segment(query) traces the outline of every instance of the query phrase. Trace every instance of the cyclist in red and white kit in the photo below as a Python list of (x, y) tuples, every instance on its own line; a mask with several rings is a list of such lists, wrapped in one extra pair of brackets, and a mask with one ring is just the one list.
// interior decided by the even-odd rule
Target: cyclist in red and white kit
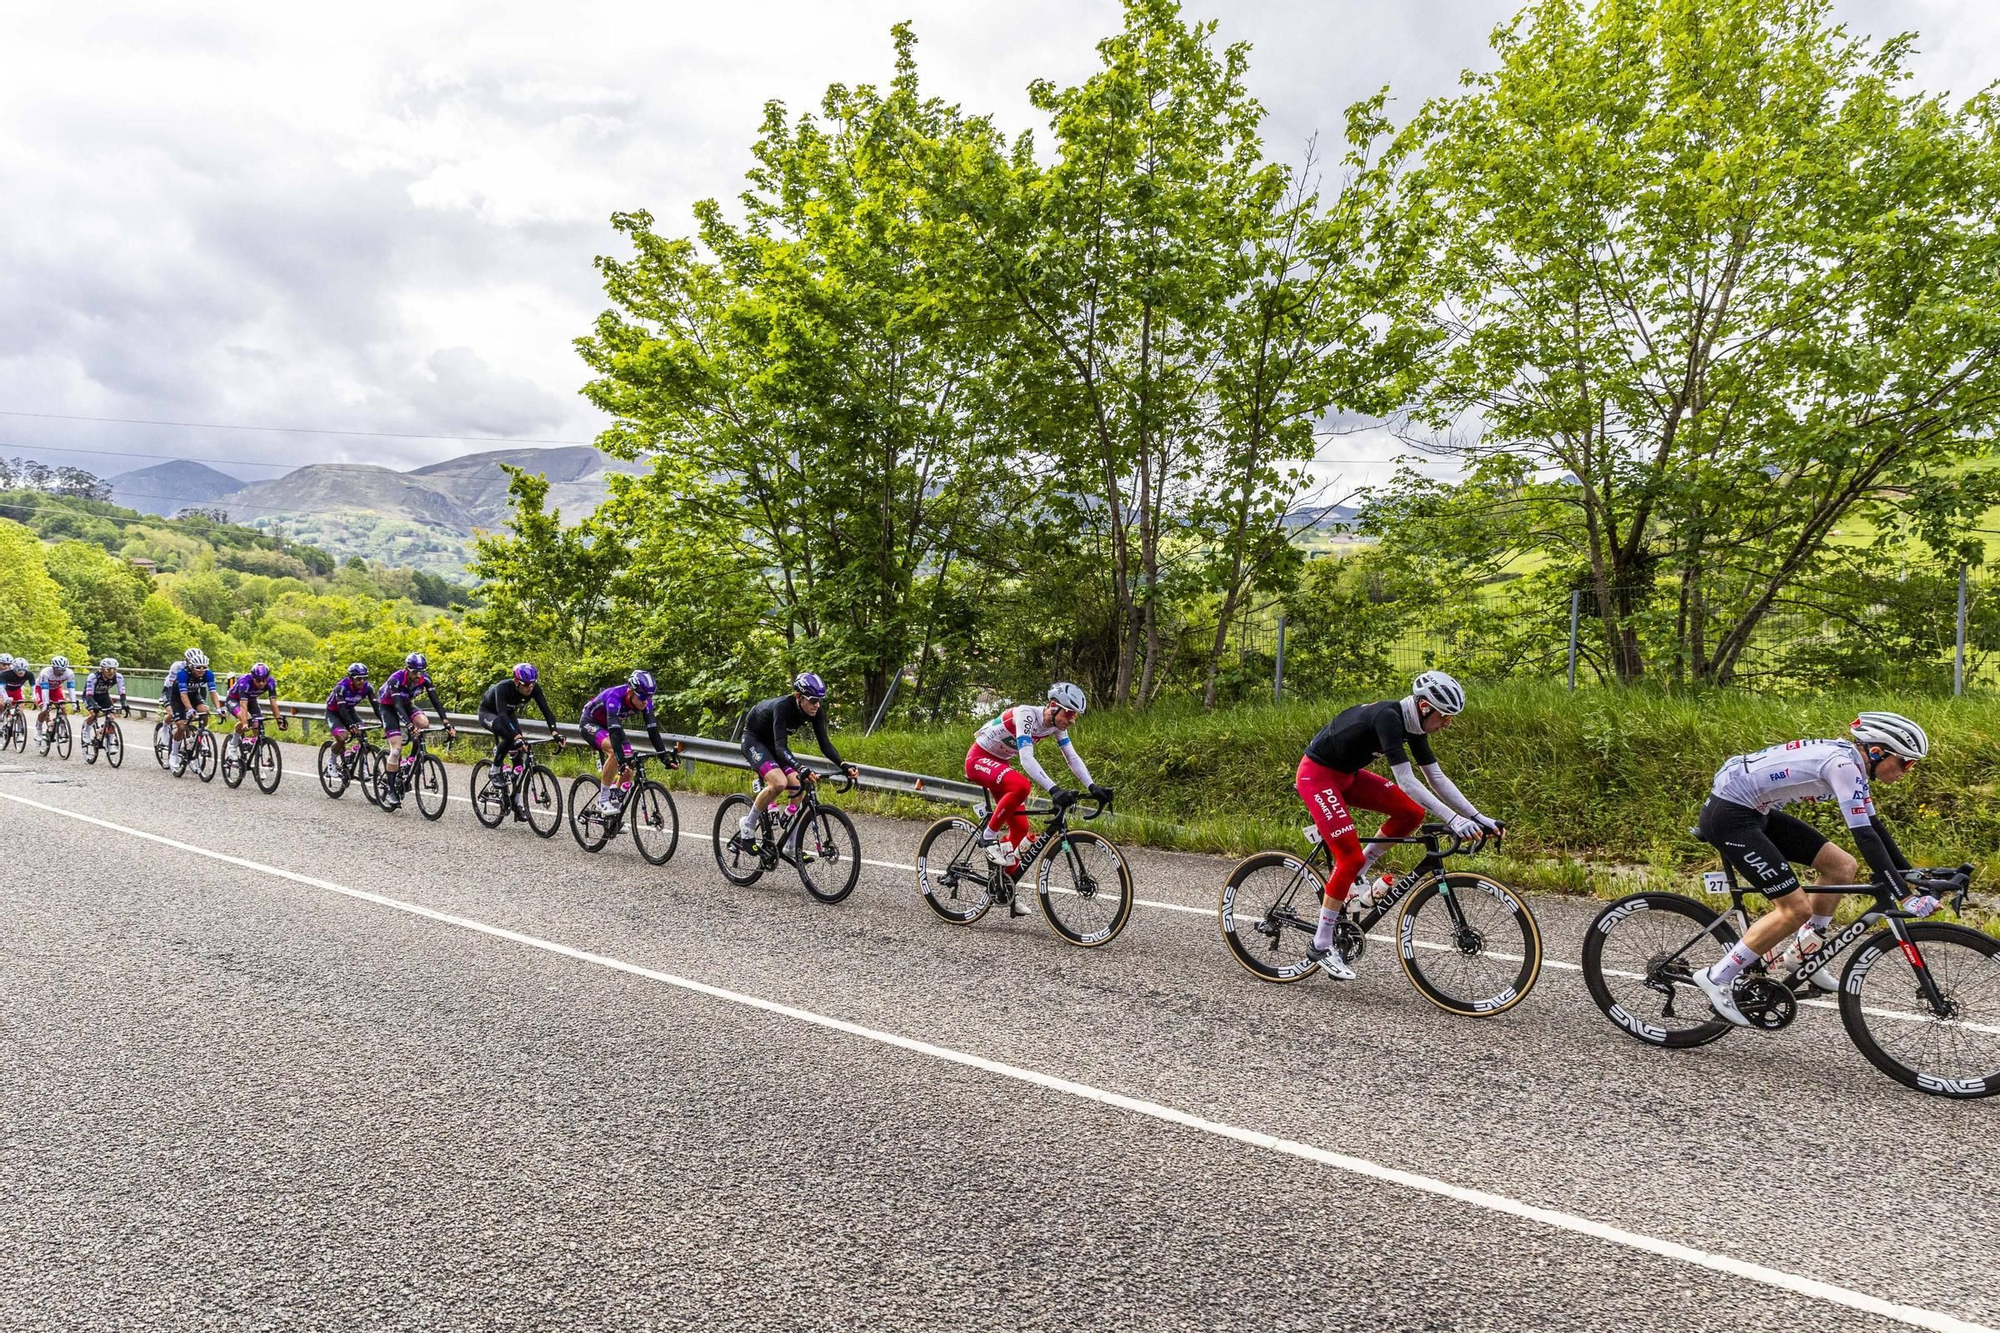
[[(1017, 866), (1019, 850), (1032, 830), (1023, 806), (1033, 790), (1030, 778), (1047, 790), (1056, 806), (1063, 809), (1079, 800), (1079, 792), (1056, 785), (1035, 759), (1034, 743), (1053, 736), (1076, 780), (1098, 801), (1110, 802), (1114, 791), (1093, 781), (1086, 765), (1071, 743), (1068, 730), (1088, 707), (1084, 691), (1072, 682), (1057, 682), (1050, 687), (1045, 705), (1016, 704), (979, 729), (965, 760), (966, 777), (983, 787), (992, 799), (992, 812), (978, 836), (978, 844), (993, 865)], [(1015, 769), (1009, 761), (1018, 756), (1023, 771)]]
[[(1427, 810), (1443, 821), (1456, 837), (1469, 839), (1500, 830), (1503, 824), (1480, 813), (1439, 767), (1428, 737), (1444, 728), (1465, 706), (1464, 690), (1444, 672), (1426, 671), (1415, 678), (1411, 694), (1401, 699), (1353, 706), (1335, 717), (1307, 744), (1294, 783), (1333, 859), (1315, 936), (1306, 956), (1335, 980), (1353, 980), (1354, 972), (1333, 946), (1333, 934), (1354, 885), (1393, 844), (1373, 841), (1364, 852), (1349, 806), (1386, 814), (1378, 833), (1381, 838), (1403, 838), (1417, 831)], [(1386, 754), (1394, 781), (1367, 770), (1368, 765)], [(1418, 780), (1409, 760), (1413, 753), (1426, 779)]]

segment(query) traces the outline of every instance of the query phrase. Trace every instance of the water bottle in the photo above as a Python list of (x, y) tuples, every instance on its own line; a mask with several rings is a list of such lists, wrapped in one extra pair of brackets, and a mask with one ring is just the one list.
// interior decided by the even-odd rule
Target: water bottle
[(1350, 895), (1350, 900), (1355, 907), (1365, 909), (1371, 907), (1377, 900), (1386, 896), (1394, 884), (1393, 876), (1385, 872), (1374, 881), (1362, 880)]
[(1788, 976), (1800, 966), (1807, 954), (1816, 953), (1823, 943), (1823, 937), (1808, 924), (1801, 928), (1796, 935), (1777, 952), (1779, 956), (1774, 967), (1767, 964), (1769, 972), (1781, 979)]

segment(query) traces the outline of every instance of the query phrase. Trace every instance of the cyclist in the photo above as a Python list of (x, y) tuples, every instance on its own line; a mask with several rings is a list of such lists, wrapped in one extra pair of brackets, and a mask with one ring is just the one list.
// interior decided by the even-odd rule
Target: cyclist
[(633, 755), (620, 719), (629, 711), (643, 714), (648, 734), (657, 752), (664, 753), (667, 748), (655, 715), (656, 682), (650, 671), (635, 670), (625, 683), (609, 687), (590, 700), (583, 708), (580, 723), (581, 731), (603, 755), (599, 811), (606, 816), (616, 812), (619, 804), (619, 787), (625, 775), (623, 761)]
[[(1415, 677), (1410, 694), (1402, 698), (1350, 707), (1336, 716), (1305, 746), (1294, 784), (1333, 860), (1321, 906), (1318, 927), (1306, 956), (1334, 979), (1353, 980), (1353, 970), (1332, 947), (1334, 932), (1356, 881), (1366, 876), (1391, 844), (1372, 841), (1365, 850), (1356, 832), (1349, 806), (1385, 814), (1379, 833), (1382, 838), (1407, 837), (1419, 827), (1427, 810), (1443, 821), (1457, 838), (1472, 838), (1503, 829), (1503, 824), (1482, 814), (1444, 774), (1432, 750), (1429, 737), (1447, 727), (1465, 706), (1464, 689), (1445, 672), (1428, 670)], [(1383, 755), (1389, 759), (1393, 781), (1371, 771), (1368, 766)], [(1411, 754), (1423, 768), (1420, 781), (1411, 765)]]
[[(275, 707), (278, 695), (274, 674), (266, 663), (259, 661), (248, 672), (234, 678), (225, 694), (225, 706), (237, 721), (236, 733), (240, 742), (249, 740), (249, 719), (260, 716), (260, 695), (268, 695)], [(288, 720), (280, 714), (278, 722), (281, 729), (288, 727)]]
[(756, 703), (746, 714), (741, 750), (761, 781), (751, 809), (739, 822), (740, 836), (752, 842), (765, 824), (772, 803), (780, 793), (788, 795), (800, 790), (799, 761), (789, 750), (789, 735), (810, 724), (819, 750), (852, 777), (858, 777), (858, 770), (844, 761), (828, 734), (825, 709), (828, 687), (818, 674), (804, 671), (793, 678), (791, 692)]
[[(495, 683), (482, 695), (478, 709), (478, 718), (496, 738), (493, 766), (495, 783), (508, 761), (509, 753), (522, 734), (517, 717), (532, 702), (538, 707), (553, 733), (558, 749), (567, 745), (557, 729), (557, 724), (545, 692), (539, 683), (537, 667), (525, 662), (514, 666), (509, 676)], [(526, 818), (517, 807), (515, 814), (517, 820)]]
[[(124, 679), (115, 658), (105, 657), (100, 662), (97, 669), (87, 677), (80, 688), (81, 700), (89, 706), (90, 720), (97, 721), (109, 716), (115, 706), (130, 714)], [(116, 704), (112, 701), (115, 690)]]
[(69, 690), (75, 687), (76, 680), (66, 656), (58, 654), (52, 657), (48, 665), (34, 679), (37, 710), (36, 726), (38, 733), (45, 729), (52, 709), (58, 710), (65, 701)]
[(334, 748), (329, 758), (329, 774), (337, 775), (337, 767), (342, 763), (349, 736), (359, 739), (364, 727), (357, 708), (365, 703), (374, 708), (378, 724), (383, 720), (381, 710), (368, 681), (368, 668), (363, 662), (353, 662), (325, 700), (326, 715)]
[(203, 651), (191, 646), (184, 654), (183, 660), (168, 672), (163, 689), (163, 702), (171, 715), (170, 750), (172, 770), (176, 776), (184, 772), (188, 757), (182, 743), (186, 736), (190, 717), (205, 709), (207, 700), (215, 686), (214, 674)]
[(18, 713), (23, 701), (24, 693), (34, 682), (36, 676), (26, 658), (17, 659), (12, 654), (0, 654), (0, 690), (4, 690), (4, 703), (0, 703), (0, 715)]
[[(1693, 976), (1717, 1015), (1738, 1026), (1750, 1026), (1732, 994), (1738, 977), (1769, 952), (1783, 947), (1787, 971), (1806, 955), (1817, 951), (1842, 894), (1803, 892), (1792, 863), (1812, 865), (1819, 883), (1855, 884), (1859, 868), (1855, 857), (1781, 806), (1806, 799), (1839, 801), (1843, 818), (1879, 882), (1898, 882), (1910, 866), (1874, 805), (1870, 783), (1894, 784), (1928, 754), (1928, 736), (1916, 723), (1895, 713), (1860, 713), (1849, 726), (1850, 739), (1800, 739), (1729, 759), (1717, 773), (1699, 819), (1699, 831), (1771, 906), (1719, 962)], [(1937, 898), (1921, 894), (1904, 900), (1904, 909), (1924, 917), (1937, 908)], [(1827, 992), (1839, 989), (1830, 968), (1824, 966), (1811, 976), (1811, 985)]]
[[(427, 658), (422, 652), (411, 652), (406, 657), (403, 667), (390, 674), (375, 699), (382, 721), (387, 758), (387, 774), (383, 789), (383, 809), (392, 811), (399, 806), (402, 794), (402, 737), (406, 730), (413, 736), (427, 730), (429, 719), (416, 704), (416, 696), (421, 692), (441, 718), (445, 711), (427, 671)], [(456, 735), (448, 721), (443, 728), (448, 741)]]
[[(1077, 802), (1078, 792), (1055, 784), (1034, 757), (1034, 742), (1053, 736), (1076, 780), (1098, 801), (1111, 801), (1114, 790), (1096, 783), (1069, 739), (1069, 729), (1088, 708), (1084, 691), (1074, 683), (1058, 681), (1049, 687), (1045, 703), (1038, 705), (1016, 704), (978, 729), (965, 761), (966, 776), (986, 790), (993, 808), (976, 841), (991, 864), (1011, 869), (1019, 865), (1019, 852), (1032, 830), (1023, 808), (1032, 791), (1030, 778), (1047, 790), (1058, 809)], [(1008, 760), (1018, 756), (1022, 769), (1013, 769)]]

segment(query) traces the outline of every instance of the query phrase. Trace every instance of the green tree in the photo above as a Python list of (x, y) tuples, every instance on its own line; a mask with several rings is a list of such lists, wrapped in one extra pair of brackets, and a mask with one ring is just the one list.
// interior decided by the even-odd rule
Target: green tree
[(65, 541), (48, 552), (48, 571), (61, 589), (63, 606), (94, 657), (110, 655), (135, 664), (142, 659), (141, 607), (153, 588), (150, 576), (86, 541)]
[(1727, 680), (1772, 606), (1842, 558), (1829, 539), (1860, 510), (1968, 558), (1963, 519), (1995, 501), (1995, 475), (1954, 466), (1989, 447), (2000, 412), (2000, 117), (1990, 91), (1959, 105), (1906, 91), (1910, 37), (1871, 45), (1832, 23), (1830, 0), (1541, 0), (1496, 34), (1497, 69), (1467, 77), (1467, 92), (1428, 104), (1398, 140), (1378, 222), (1422, 257), (1385, 313), (1427, 349), (1395, 385), (1417, 439), (1495, 469), (1556, 557), (1580, 567), (1618, 679), (1641, 676), (1650, 633), (1696, 678)]
[(0, 519), (0, 568), (9, 572), (0, 582), (0, 641), (8, 645), (5, 650), (40, 662), (60, 652), (82, 662), (87, 647), (65, 608), (62, 590), (49, 573), (43, 547), (29, 528), (9, 520)]

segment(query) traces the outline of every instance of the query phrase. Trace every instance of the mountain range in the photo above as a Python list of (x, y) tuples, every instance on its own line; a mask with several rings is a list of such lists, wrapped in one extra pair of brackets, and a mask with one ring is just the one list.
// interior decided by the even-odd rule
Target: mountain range
[(510, 464), (549, 478), (548, 504), (572, 523), (589, 515), (608, 492), (608, 474), (643, 472), (644, 465), (611, 458), (588, 446), (502, 449), (467, 455), (405, 472), (369, 464), (312, 463), (267, 481), (248, 483), (200, 463), (174, 461), (108, 478), (115, 503), (166, 516), (190, 505), (222, 509), (231, 521), (315, 544), (342, 559), (357, 554), (372, 562), (403, 565), (460, 578), (476, 531), (499, 529), (509, 513), (508, 476), (501, 464)]

